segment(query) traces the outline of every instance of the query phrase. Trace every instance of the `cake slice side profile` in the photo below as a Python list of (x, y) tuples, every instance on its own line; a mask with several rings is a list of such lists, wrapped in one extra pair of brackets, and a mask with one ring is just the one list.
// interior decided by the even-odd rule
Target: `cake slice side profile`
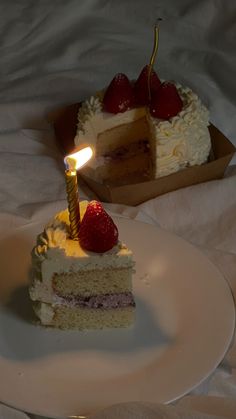
[[(87, 237), (83, 238), (79, 241), (71, 240), (69, 232), (69, 220), (68, 209), (57, 214), (51, 222), (38, 237), (36, 246), (32, 249), (32, 271), (29, 291), (35, 312), (40, 321), (44, 325), (65, 329), (76, 329), (80, 330), (122, 327), (128, 327), (134, 323), (135, 313), (135, 303), (132, 291), (132, 278), (134, 267), (132, 251), (128, 249), (126, 245), (119, 241), (107, 251), (102, 252), (87, 250), (81, 245)], [(81, 230), (83, 235), (83, 219), (85, 227), (90, 220), (86, 220), (86, 208), (93, 208), (99, 203), (92, 201), (89, 205), (85, 204), (85, 213), (81, 223)], [(96, 232), (96, 226), (93, 222), (91, 226)]]

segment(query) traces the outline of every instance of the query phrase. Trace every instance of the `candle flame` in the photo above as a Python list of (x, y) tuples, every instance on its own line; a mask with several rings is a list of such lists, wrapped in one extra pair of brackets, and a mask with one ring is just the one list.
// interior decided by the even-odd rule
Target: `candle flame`
[(79, 169), (82, 167), (89, 161), (93, 154), (93, 151), (91, 147), (86, 147), (82, 149), (65, 157), (64, 161), (68, 170), (70, 170), (74, 171)]

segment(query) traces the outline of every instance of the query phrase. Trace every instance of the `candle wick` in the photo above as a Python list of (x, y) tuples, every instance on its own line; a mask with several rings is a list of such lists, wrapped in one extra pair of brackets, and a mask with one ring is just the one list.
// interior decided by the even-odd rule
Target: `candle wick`
[(148, 88), (149, 100), (151, 100), (151, 76), (153, 69), (154, 64), (158, 49), (159, 41), (159, 22), (163, 19), (159, 18), (158, 18), (154, 26), (154, 43), (152, 52), (151, 57), (149, 62), (148, 73)]

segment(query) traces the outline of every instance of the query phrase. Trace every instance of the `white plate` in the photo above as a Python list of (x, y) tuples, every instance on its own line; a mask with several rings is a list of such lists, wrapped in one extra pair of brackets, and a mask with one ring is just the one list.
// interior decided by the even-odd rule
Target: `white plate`
[(49, 330), (30, 323), (31, 310), (26, 292), (27, 274), (30, 263), (30, 251), (37, 233), (41, 230), (42, 225), (33, 225), (20, 230), (12, 236), (0, 241), (1, 273), (0, 290), (1, 302), (11, 294), (11, 301), (7, 306), (2, 303), (0, 313), (0, 400), (14, 407), (37, 414), (54, 417), (63, 417), (71, 415), (83, 415), (117, 402), (133, 401), (170, 402), (190, 391), (212, 372), (222, 359), (230, 343), (233, 334), (235, 317), (233, 298), (226, 282), (214, 265), (193, 246), (161, 229), (150, 225), (124, 219), (116, 219), (121, 237), (133, 250), (137, 265), (134, 280), (134, 291), (137, 304), (137, 317), (135, 327), (129, 330), (117, 330), (84, 332)]

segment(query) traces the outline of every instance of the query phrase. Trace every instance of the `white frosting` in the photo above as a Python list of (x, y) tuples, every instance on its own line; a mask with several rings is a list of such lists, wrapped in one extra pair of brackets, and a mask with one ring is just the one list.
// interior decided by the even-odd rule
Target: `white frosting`
[(47, 325), (49, 325), (48, 326), (52, 324), (54, 316), (54, 311), (53, 307), (49, 304), (41, 302), (36, 302), (33, 307), (35, 312), (35, 313), (40, 320), (42, 324)]
[[(176, 116), (167, 120), (156, 119), (151, 116), (148, 109), (143, 107), (132, 109), (122, 113), (114, 114), (103, 112), (101, 95), (96, 97), (91, 97), (88, 101), (84, 102), (78, 113), (78, 127), (75, 139), (75, 144), (79, 145), (83, 143), (89, 143), (95, 148), (98, 134), (117, 126), (131, 122), (146, 116), (150, 129), (150, 138), (154, 164), (154, 174), (155, 178), (175, 172), (187, 166), (198, 165), (204, 163), (207, 159), (210, 151), (211, 143), (208, 129), (209, 121), (209, 113), (196, 94), (191, 89), (175, 84), (183, 102), (183, 107), (180, 113)], [(95, 168), (105, 163), (106, 159), (99, 157), (99, 159), (91, 159), (87, 166)]]
[(69, 238), (69, 216), (67, 208), (66, 210), (56, 214), (51, 223), (47, 225), (43, 233), (38, 236), (36, 245), (32, 251), (32, 277), (30, 289), (30, 295), (33, 300), (41, 300), (45, 302), (53, 302), (52, 278), (55, 273), (68, 273), (73, 272), (104, 269), (104, 267), (119, 268), (133, 267), (132, 252), (121, 242), (108, 251), (103, 253), (98, 253), (87, 251), (81, 248), (80, 243)]
[(91, 96), (90, 99), (84, 102), (83, 103), (78, 112), (78, 122), (77, 133), (75, 139), (75, 145), (79, 145), (87, 142), (90, 146), (94, 147), (96, 146), (97, 138), (98, 134), (122, 124), (126, 124), (139, 119), (146, 115), (146, 111), (144, 107), (132, 109), (127, 111), (123, 113), (113, 114), (106, 112), (102, 112), (102, 103), (100, 98)]
[(148, 120), (151, 131), (153, 151), (155, 162), (155, 177), (164, 176), (177, 171), (187, 166), (199, 165), (203, 163), (207, 160), (210, 151), (211, 145), (210, 135), (208, 130), (209, 120), (209, 113), (196, 94), (191, 89), (176, 85), (183, 102), (183, 107), (180, 113), (176, 116), (167, 121), (154, 118), (148, 113)]

